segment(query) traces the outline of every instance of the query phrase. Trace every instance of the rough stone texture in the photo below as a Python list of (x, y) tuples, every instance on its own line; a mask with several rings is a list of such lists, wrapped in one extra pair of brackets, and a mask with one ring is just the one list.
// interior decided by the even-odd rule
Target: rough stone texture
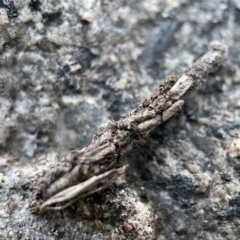
[[(0, 124), (0, 239), (213, 239), (240, 239), (240, 189), (239, 185), (240, 161), (240, 30), (240, 5), (238, 0), (220, 1), (182, 1), (141, 0), (97, 1), (93, 0), (73, 1), (34, 0), (24, 1), (16, 1), (0, 0)], [(137, 106), (143, 99), (154, 91), (166, 76), (180, 74), (206, 51), (207, 45), (212, 40), (224, 40), (229, 47), (228, 59), (216, 73), (209, 73), (205, 86), (196, 90), (186, 98), (183, 114), (155, 130), (144, 147), (128, 155), (123, 161), (130, 163), (125, 179), (119, 179), (113, 186), (78, 203), (63, 211), (37, 216), (30, 214), (28, 208), (29, 200), (32, 196), (32, 180), (37, 172), (48, 169), (52, 162), (57, 161), (70, 149), (81, 148), (89, 143), (94, 133), (102, 127), (111, 119), (117, 119), (125, 112)], [(124, 221), (134, 227), (128, 234), (124, 229)]]

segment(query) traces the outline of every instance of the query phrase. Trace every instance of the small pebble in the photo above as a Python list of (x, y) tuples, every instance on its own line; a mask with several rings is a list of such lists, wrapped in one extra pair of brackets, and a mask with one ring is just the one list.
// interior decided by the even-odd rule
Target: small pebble
[(132, 231), (133, 228), (132, 225), (131, 226), (128, 222), (124, 221), (123, 224), (123, 230), (124, 228), (125, 232), (129, 232)]
[(11, 204), (12, 209), (17, 209), (18, 207), (18, 203), (14, 202)]

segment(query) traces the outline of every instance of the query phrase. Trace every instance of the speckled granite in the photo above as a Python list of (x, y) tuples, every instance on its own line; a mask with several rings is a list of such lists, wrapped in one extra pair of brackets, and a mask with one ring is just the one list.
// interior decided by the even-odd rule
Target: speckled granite
[[(44, 0), (18, 1), (0, 0), (0, 141), (0, 239), (197, 239), (240, 239), (240, 189), (239, 185), (240, 167), (240, 30), (240, 5), (238, 0), (220, 1), (163, 1), (159, 0), (101, 1), (90, 0), (82, 1), (48, 1)], [(135, 107), (146, 97), (154, 91), (166, 76), (178, 75), (207, 50), (207, 44), (212, 40), (224, 40), (229, 47), (228, 59), (216, 73), (209, 73), (206, 85), (194, 91), (187, 97), (183, 111), (179, 116), (154, 131), (144, 147), (131, 153), (123, 161), (129, 164), (125, 179), (119, 179), (113, 186), (78, 203), (62, 211), (41, 216), (33, 215), (28, 210), (29, 200), (32, 196), (32, 181), (37, 172), (48, 169), (52, 162), (57, 161), (70, 149), (81, 148), (89, 143), (94, 133), (102, 128), (111, 119), (117, 119), (125, 112)]]

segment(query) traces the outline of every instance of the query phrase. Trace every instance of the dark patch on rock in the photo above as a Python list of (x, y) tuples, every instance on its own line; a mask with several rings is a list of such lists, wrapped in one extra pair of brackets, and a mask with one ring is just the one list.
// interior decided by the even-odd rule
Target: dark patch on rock
[(107, 103), (107, 107), (110, 112), (115, 120), (119, 120), (121, 116), (129, 110), (128, 107), (131, 106), (131, 108), (135, 108), (135, 104), (133, 100), (127, 99), (124, 101), (123, 101), (121, 92), (116, 92), (110, 89), (108, 90), (110, 91), (105, 91), (107, 92), (103, 94), (103, 98)]
[(191, 198), (193, 195), (196, 188), (197, 187), (193, 184), (192, 179), (189, 178), (180, 174), (176, 175), (172, 178), (172, 180), (171, 185), (166, 188), (170, 191), (170, 194), (179, 204), (182, 208), (188, 208), (195, 204), (197, 204)]
[(64, 91), (64, 89), (70, 90), (71, 93), (78, 94), (82, 92), (82, 89), (80, 84), (74, 76), (73, 76), (69, 73), (70, 69), (70, 66), (66, 64), (62, 67), (61, 67), (57, 74), (60, 85), (62, 82), (62, 86), (59, 88), (62, 88), (62, 91)]
[(90, 24), (90, 22), (85, 19), (81, 19), (81, 24), (82, 22), (83, 27), (88, 27)]
[(234, 210), (228, 207), (224, 206), (224, 207), (219, 208), (216, 214), (215, 214), (212, 216), (216, 219), (223, 220), (229, 220), (233, 217), (239, 215), (239, 212), (238, 214), (240, 207), (239, 209), (237, 208)]
[(42, 51), (47, 52), (52, 52), (57, 51), (55, 50), (59, 48), (59, 46), (52, 42), (48, 41), (49, 40), (45, 37), (43, 37), (41, 42), (38, 45), (38, 46)]
[(234, 170), (239, 173), (240, 173), (240, 164), (235, 164), (234, 166)]
[(224, 139), (224, 133), (218, 129), (212, 129), (212, 132), (213, 136), (219, 139)]
[(14, 100), (16, 99), (18, 95), (19, 89), (18, 87), (13, 86), (9, 89), (8, 93), (11, 99)]
[(66, 64), (59, 70), (58, 75), (59, 78), (65, 77), (68, 72), (69, 74), (70, 68), (70, 66)]
[(204, 164), (204, 170), (207, 171), (208, 171), (212, 173), (215, 171), (215, 167), (212, 162), (208, 161)]
[(225, 205), (220, 207), (217, 212), (214, 216), (216, 219), (225, 220), (229, 220), (234, 217), (240, 218), (240, 193), (237, 194), (237, 195), (230, 200), (229, 199), (228, 206)]
[(185, 199), (183, 198), (178, 201), (178, 202), (181, 208), (189, 210), (191, 210), (191, 212), (195, 212), (196, 210), (196, 209), (192, 207), (197, 204), (194, 200), (195, 199), (190, 198), (192, 199)]
[(61, 24), (62, 20), (61, 21), (62, 13), (61, 11), (56, 11), (58, 12), (48, 13), (43, 13), (43, 19), (45, 19), (46, 23), (49, 24), (54, 22), (58, 24)]
[(4, 39), (6, 42), (10, 42), (12, 39), (12, 38), (7, 28), (3, 26), (1, 26), (0, 29), (0, 34)]
[(240, 207), (240, 191), (237, 195), (230, 200), (229, 201), (229, 206), (235, 206)]
[(114, 25), (119, 28), (124, 28), (126, 23), (125, 24), (125, 20), (121, 18), (119, 19), (118, 19)]
[(123, 222), (124, 220), (124, 216), (121, 216), (123, 211), (124, 211), (125, 207), (126, 206), (121, 205), (117, 207), (114, 203), (108, 203), (107, 206), (107, 212), (111, 213), (110, 214), (109, 223), (111, 223), (112, 226), (116, 226), (118, 224)]
[(12, 0), (0, 0), (0, 8), (4, 8), (8, 11), (7, 12), (9, 18), (14, 18), (18, 17), (18, 11), (14, 4), (14, 1)]
[(181, 23), (175, 18), (167, 17), (169, 18), (163, 18), (158, 21), (157, 26), (159, 30), (158, 33), (153, 35), (149, 37), (148, 41), (147, 41), (142, 54), (139, 60), (141, 64), (148, 68), (154, 68), (154, 67), (158, 62), (162, 55), (174, 42), (174, 36), (181, 26)]
[(149, 181), (145, 184), (147, 188), (156, 189), (166, 189), (167, 185), (168, 187), (171, 182), (170, 179), (166, 178), (168, 177), (162, 176), (160, 176), (154, 179)]
[(231, 13), (231, 9), (230, 8), (226, 8), (222, 13), (220, 16), (216, 16), (208, 21), (207, 22), (202, 28), (202, 32), (203, 34), (206, 33), (204, 34), (211, 32), (209, 31), (214, 31), (214, 29), (220, 26), (225, 24), (225, 22), (229, 20), (229, 17)]
[(101, 89), (97, 84), (88, 84), (86, 91), (88, 94), (92, 96), (96, 96), (100, 93)]
[(236, 18), (234, 18), (236, 22), (240, 24), (240, 9), (239, 8), (235, 8), (234, 11), (234, 17)]
[(93, 58), (93, 55), (89, 49), (84, 47), (80, 47), (77, 53), (77, 57), (76, 55), (77, 60), (81, 66), (81, 70), (82, 74), (84, 72), (91, 67), (91, 62)]
[(226, 173), (222, 173), (220, 176), (222, 178), (220, 179), (227, 182), (231, 181), (231, 175)]
[(196, 148), (205, 153), (208, 157), (212, 155), (214, 151), (214, 147), (212, 146), (210, 141), (207, 141), (209, 140), (205, 137), (199, 136), (196, 136), (194, 135), (190, 137), (191, 140), (196, 147)]
[(33, 11), (34, 9), (34, 11), (38, 11), (41, 10), (40, 5), (41, 7), (41, 3), (40, 0), (31, 0), (29, 4), (30, 9)]
[(152, 179), (152, 174), (150, 170), (146, 168), (142, 169), (140, 173), (141, 179), (147, 181), (151, 179)]

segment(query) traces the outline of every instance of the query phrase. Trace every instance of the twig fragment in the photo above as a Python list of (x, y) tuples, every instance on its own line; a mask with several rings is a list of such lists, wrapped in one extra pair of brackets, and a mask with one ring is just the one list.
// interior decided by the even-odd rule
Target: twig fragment
[(178, 79), (171, 77), (164, 82), (157, 91), (152, 94), (149, 98), (145, 99), (139, 107), (128, 113), (118, 121), (110, 121), (106, 128), (94, 136), (91, 144), (83, 149), (69, 152), (60, 164), (62, 165), (53, 172), (49, 174), (44, 175), (37, 192), (38, 206), (32, 210), (40, 213), (48, 210), (58, 210), (67, 207), (78, 199), (89, 195), (106, 187), (124, 172), (125, 167), (114, 169), (115, 164), (127, 153), (145, 143), (146, 138), (153, 129), (160, 124), (166, 121), (180, 111), (184, 103), (183, 97), (189, 91), (193, 89), (202, 82), (203, 82), (209, 72), (213, 71), (223, 61), (226, 51), (226, 46), (220, 42), (212, 42), (209, 47), (209, 51), (190, 68), (185, 73), (182, 77)]

